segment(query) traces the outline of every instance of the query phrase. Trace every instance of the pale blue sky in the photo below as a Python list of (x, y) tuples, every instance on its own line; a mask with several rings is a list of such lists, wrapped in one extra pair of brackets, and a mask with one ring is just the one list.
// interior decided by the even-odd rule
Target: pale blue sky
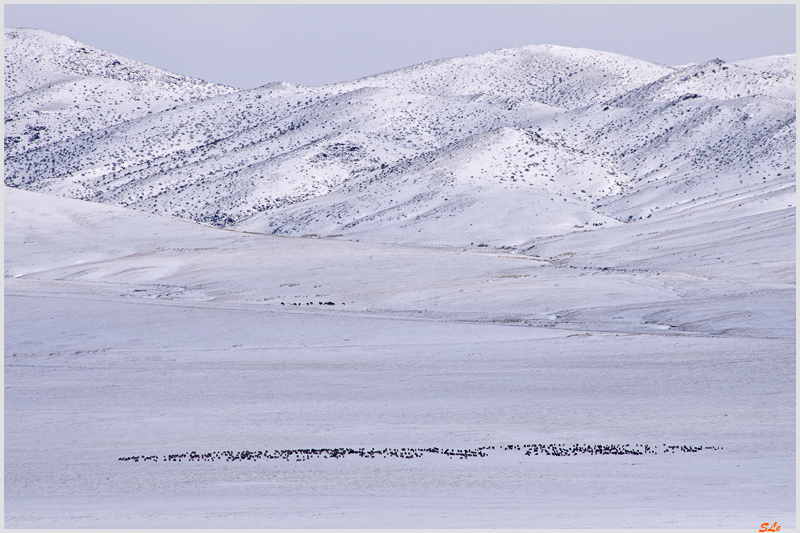
[(312, 86), (347, 80), (435, 59), (480, 53), (496, 49), (540, 43), (589, 48), (629, 55), (657, 63), (678, 64), (716, 59), (732, 60), (795, 52), (795, 5), (334, 5), (4, 5), (5, 27), (35, 27), (66, 35), (90, 45), (175, 72), (248, 89), (278, 80)]

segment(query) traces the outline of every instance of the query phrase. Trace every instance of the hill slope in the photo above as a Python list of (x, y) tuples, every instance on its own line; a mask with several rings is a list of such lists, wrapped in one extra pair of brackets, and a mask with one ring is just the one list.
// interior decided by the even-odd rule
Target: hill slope
[[(331, 86), (304, 87), (279, 82), (243, 92), (171, 75), (131, 62), (113, 66), (110, 55), (45, 32), (6, 30), (7, 95), (6, 185), (175, 216), (218, 226), (289, 235), (339, 235), (350, 239), (457, 246), (516, 246), (532, 239), (618, 225), (655, 216), (669, 207), (692, 204), (730, 193), (746, 197), (765, 188), (786, 195), (786, 205), (793, 205), (795, 133), (794, 55), (727, 63), (720, 60), (680, 67), (667, 67), (604, 52), (539, 45), (431, 62)], [(49, 110), (71, 93), (73, 108)], [(44, 67), (33, 58), (48, 58)]]
[(88, 46), (67, 37), (40, 30), (4, 28), (5, 78), (5, 144), (6, 156), (33, 150), (52, 143), (69, 140), (79, 135), (116, 125), (168, 109), (179, 103), (198, 100), (232, 92), (234, 88), (217, 85), (175, 74)]

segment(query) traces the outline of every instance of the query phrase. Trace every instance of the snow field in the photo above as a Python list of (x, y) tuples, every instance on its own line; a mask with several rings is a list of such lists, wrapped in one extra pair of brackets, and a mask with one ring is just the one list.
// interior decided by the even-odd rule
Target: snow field
[[(779, 275), (762, 281), (773, 285), (772, 299), (753, 298), (754, 285), (733, 284), (724, 276), (738, 269), (719, 270), (720, 280), (681, 273), (674, 261), (636, 271), (605, 271), (607, 255), (570, 235), (574, 255), (526, 256), (478, 248), (468, 251), (244, 234), (102, 205), (7, 188), (5, 309), (6, 527), (72, 527), (602, 527), (633, 522), (643, 527), (744, 527), (766, 514), (790, 528), (794, 519), (794, 337), (789, 325), (730, 327), (737, 310), (778, 313), (793, 296), (789, 280)], [(182, 462), (119, 461), (119, 457), (227, 450), (322, 448), (471, 448), (527, 443), (688, 445), (721, 447), (703, 452), (636, 456), (527, 456), (513, 449), (466, 460), (432, 455), (414, 459), (353, 457), (304, 461)], [(293, 299), (314, 305), (281, 306)]]

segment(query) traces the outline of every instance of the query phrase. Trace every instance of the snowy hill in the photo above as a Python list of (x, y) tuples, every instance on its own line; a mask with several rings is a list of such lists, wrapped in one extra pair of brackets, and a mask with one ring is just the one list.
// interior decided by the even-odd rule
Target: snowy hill
[(180, 217), (217, 226), (288, 235), (334, 235), (349, 239), (456, 246), (515, 246), (535, 238), (596, 229), (656, 216), (667, 208), (694, 203), (734, 191), (743, 197), (765, 188), (782, 192), (793, 206), (795, 166), (794, 55), (727, 63), (719, 60), (679, 67), (662, 66), (615, 54), (541, 45), (431, 62), (348, 82), (316, 88), (277, 83), (243, 92), (175, 76), (83, 46), (66, 38), (31, 30), (6, 30), (6, 135), (6, 185)]
[(234, 89), (175, 74), (85, 45), (67, 37), (36, 29), (5, 29), (5, 143), (6, 157), (53, 143), (72, 139), (78, 135), (120, 124), (154, 113), (158, 113), (179, 103), (204, 99), (234, 91)]
[(602, 102), (673, 72), (675, 68), (650, 63), (621, 55), (584, 49), (547, 45), (532, 45), (519, 48), (500, 50), (479, 55), (438, 60), (337, 85), (349, 88), (368, 86), (394, 88), (406, 92), (443, 96), (459, 96), (481, 94), (510, 98), (513, 103), (533, 101), (565, 109), (572, 109)]

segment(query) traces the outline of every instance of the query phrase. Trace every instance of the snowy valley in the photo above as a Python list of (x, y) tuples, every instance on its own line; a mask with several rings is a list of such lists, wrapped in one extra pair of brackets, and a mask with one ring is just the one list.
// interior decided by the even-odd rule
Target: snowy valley
[[(593, 50), (534, 45), (430, 62), (335, 85), (308, 87), (279, 82), (244, 91), (170, 73), (44, 31), (5, 28), (5, 527), (658, 527), (749, 528), (768, 520), (795, 528), (795, 336), (796, 126), (795, 55), (671, 66)], [(300, 455), (273, 460), (222, 460), (244, 450), (487, 450), (485, 455)], [(646, 454), (524, 454), (534, 443), (572, 449), (653, 449)], [(169, 455), (192, 451), (217, 461), (166, 461)], [(119, 460), (155, 456), (159, 461)]]

